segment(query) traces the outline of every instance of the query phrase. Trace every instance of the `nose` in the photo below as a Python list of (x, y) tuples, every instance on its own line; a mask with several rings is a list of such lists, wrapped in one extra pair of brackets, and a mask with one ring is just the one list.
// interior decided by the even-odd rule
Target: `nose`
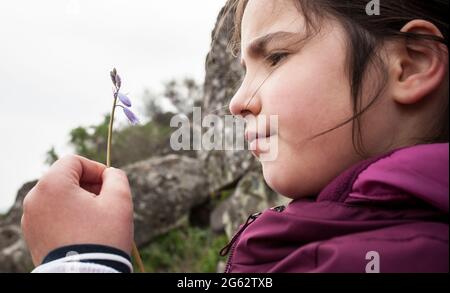
[(258, 92), (253, 92), (246, 86), (244, 82), (233, 97), (230, 102), (229, 109), (232, 115), (241, 115), (245, 117), (248, 113), (256, 116), (261, 110), (261, 100), (259, 96)]

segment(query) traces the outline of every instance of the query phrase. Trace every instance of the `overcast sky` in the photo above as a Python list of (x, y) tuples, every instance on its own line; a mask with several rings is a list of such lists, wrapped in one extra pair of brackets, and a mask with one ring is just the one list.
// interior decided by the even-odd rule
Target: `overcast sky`
[(100, 122), (111, 106), (111, 86), (109, 70), (116, 66), (123, 78), (123, 88), (137, 99), (147, 87), (158, 90), (163, 82), (173, 78), (193, 77), (202, 82), (204, 77), (204, 60), (209, 49), (211, 32), (219, 12), (226, 0), (15, 0), (2, 2), (0, 9), (0, 155), (0, 213), (5, 211), (13, 202), (19, 187), (27, 181), (38, 178), (47, 168), (44, 164), (46, 152), (53, 144), (61, 155), (71, 151), (67, 148), (68, 134), (71, 129), (80, 125), (88, 125)]

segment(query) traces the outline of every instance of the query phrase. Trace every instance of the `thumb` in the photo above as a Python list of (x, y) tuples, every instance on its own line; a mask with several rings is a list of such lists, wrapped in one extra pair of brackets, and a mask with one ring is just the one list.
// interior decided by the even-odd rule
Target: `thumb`
[(131, 197), (131, 193), (129, 184), (127, 176), (125, 172), (119, 169), (114, 168), (110, 167), (110, 168), (105, 169), (102, 175), (102, 187), (99, 196), (105, 198), (109, 198), (113, 197), (117, 198), (117, 196), (124, 197)]

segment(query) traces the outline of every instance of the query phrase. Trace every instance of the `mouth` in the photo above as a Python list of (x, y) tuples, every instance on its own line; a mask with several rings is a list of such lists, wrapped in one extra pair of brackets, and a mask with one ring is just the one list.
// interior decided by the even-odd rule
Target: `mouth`
[(264, 138), (268, 138), (274, 135), (275, 134), (266, 133), (262, 133), (250, 131), (246, 130), (245, 133), (245, 140), (246, 140), (251, 144), (253, 141)]
[(276, 135), (276, 133), (270, 133), (252, 131), (246, 130), (245, 133), (245, 139), (248, 141), (249, 145), (249, 150), (257, 157), (259, 157), (262, 153), (266, 153), (270, 151), (269, 149), (270, 147), (270, 138)]

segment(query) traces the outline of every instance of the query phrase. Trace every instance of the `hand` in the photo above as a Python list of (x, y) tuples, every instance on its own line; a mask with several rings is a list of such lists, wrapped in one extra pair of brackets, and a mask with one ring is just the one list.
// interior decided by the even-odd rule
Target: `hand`
[(81, 157), (72, 155), (63, 158), (54, 163), (49, 170), (26, 196), (23, 203), (22, 230), (35, 265), (39, 265), (47, 254), (51, 251), (62, 246), (77, 244), (98, 244), (114, 247), (130, 254), (133, 237), (133, 211), (130, 188), (126, 174), (120, 170), (112, 168), (108, 168), (104, 165)]

